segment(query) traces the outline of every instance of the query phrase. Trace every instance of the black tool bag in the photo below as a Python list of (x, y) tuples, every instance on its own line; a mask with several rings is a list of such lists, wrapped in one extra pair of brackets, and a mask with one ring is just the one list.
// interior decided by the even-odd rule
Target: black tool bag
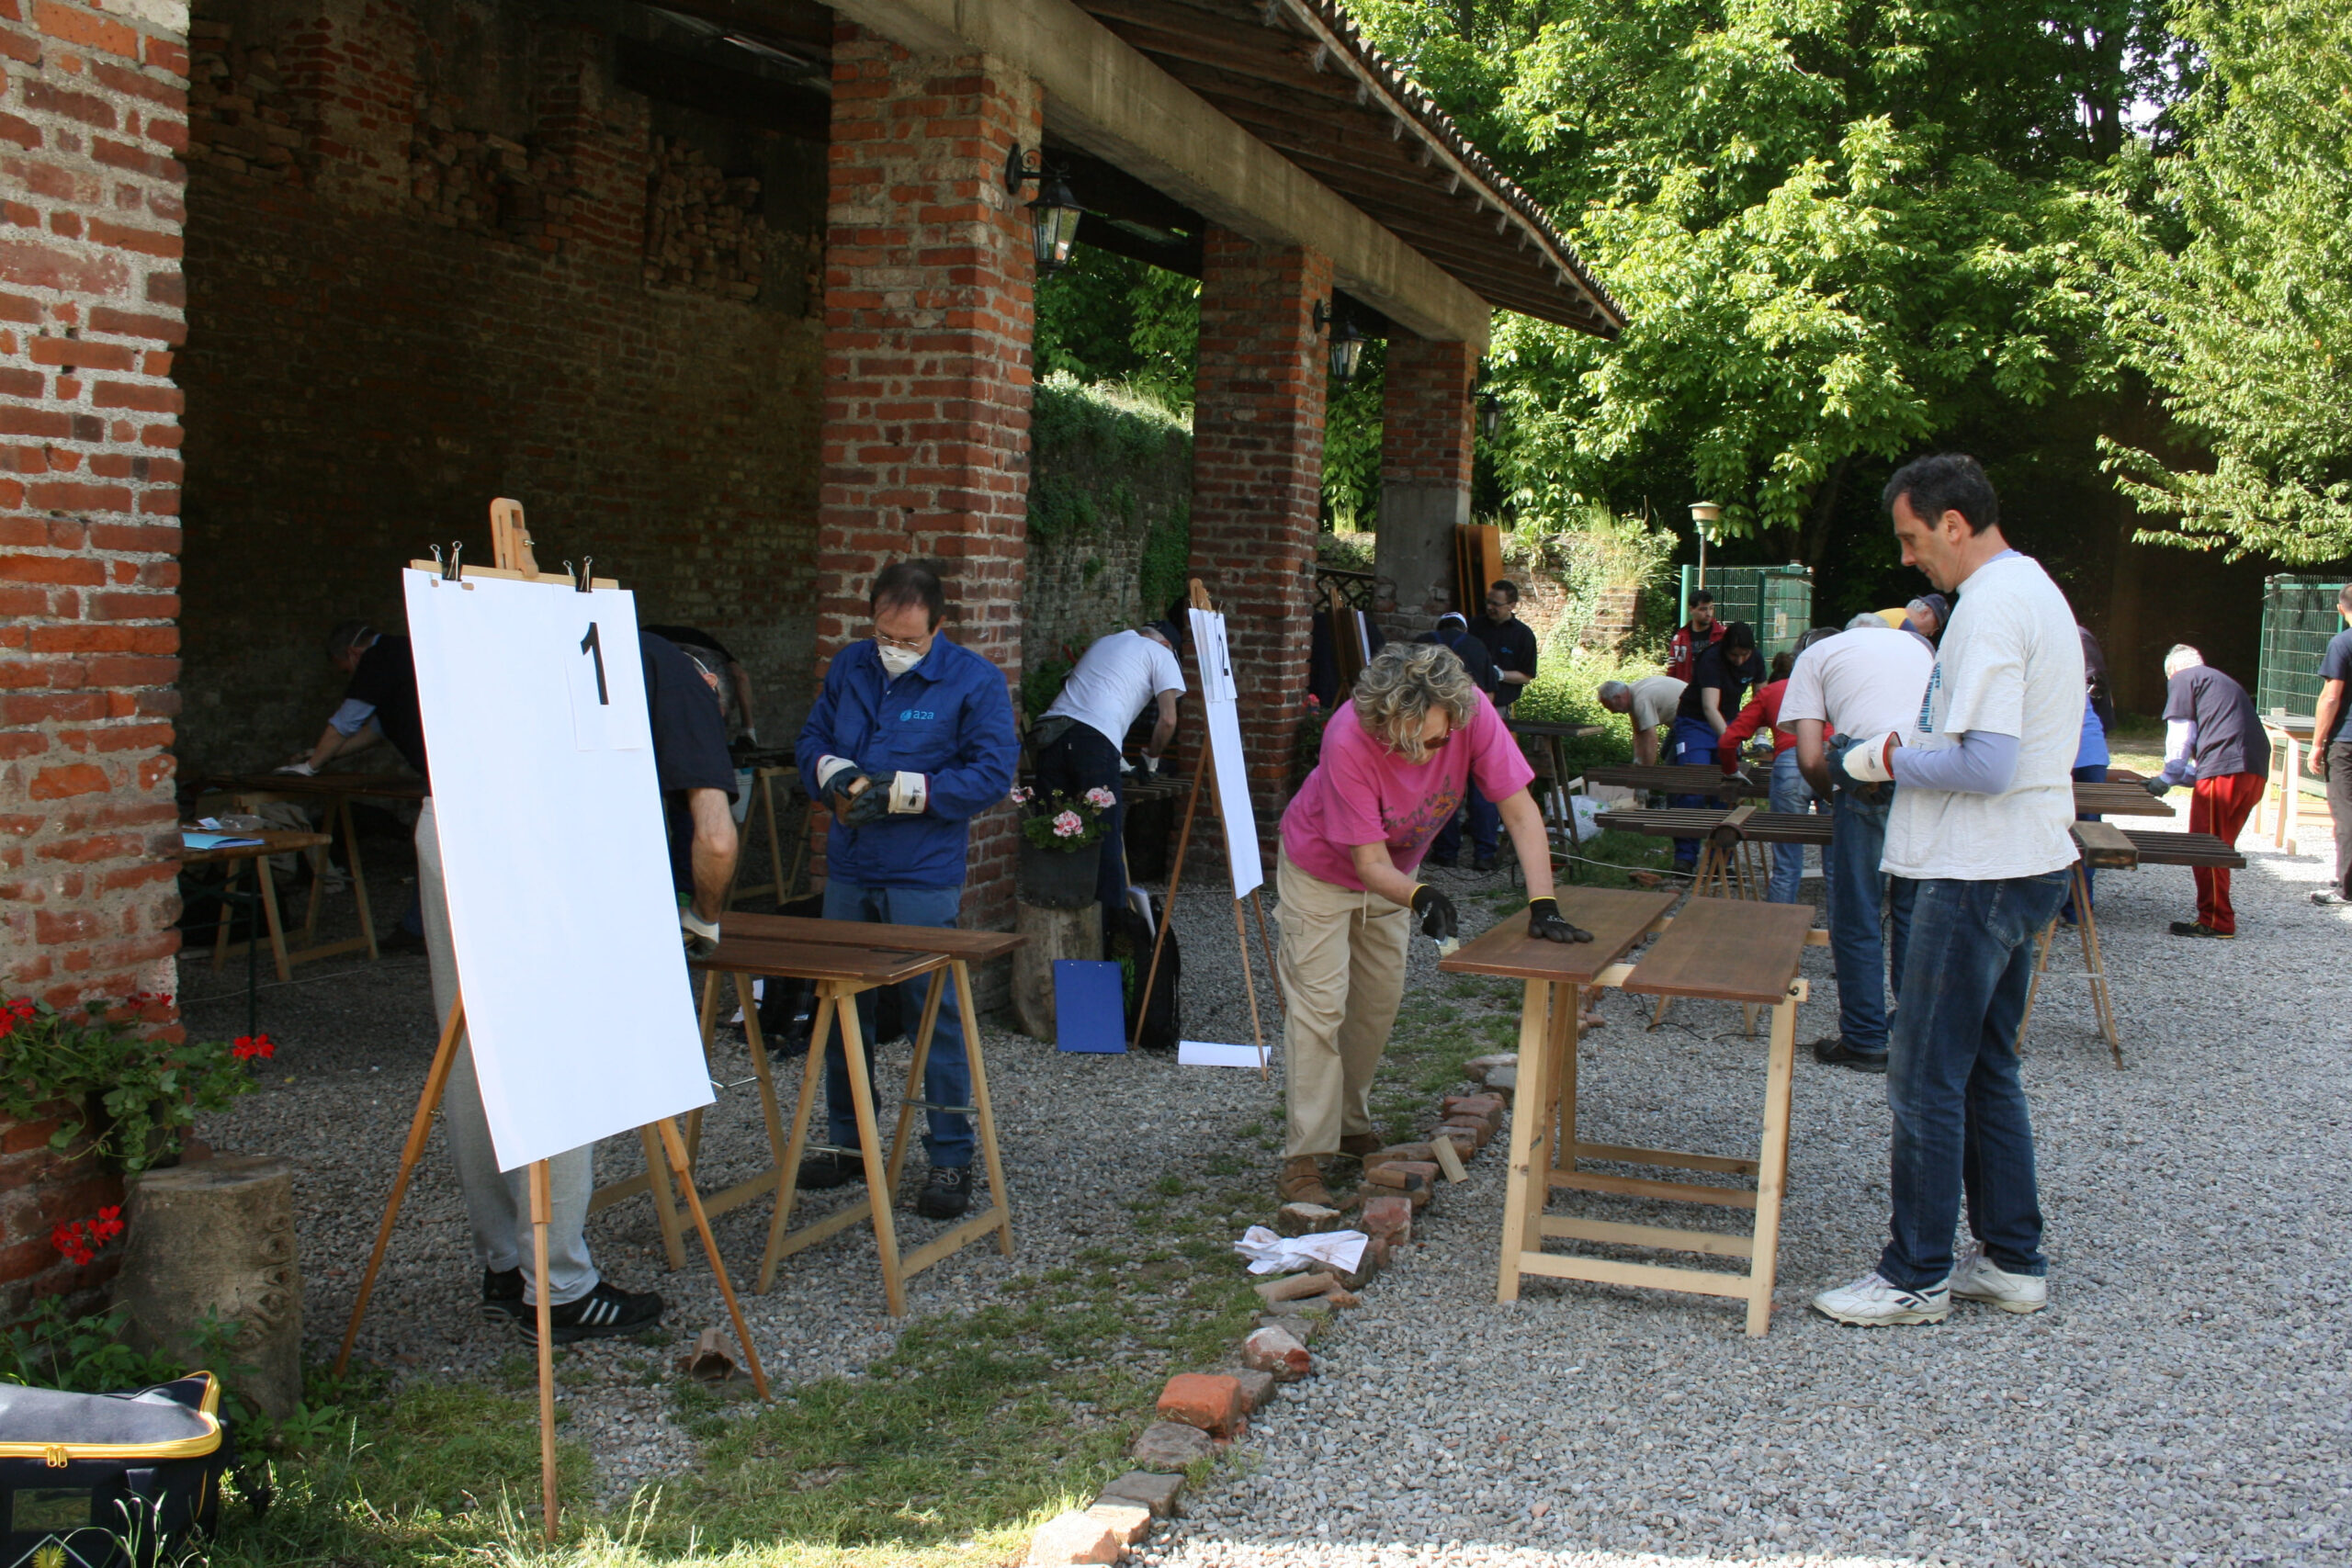
[[(1129, 904), (1107, 912), (1104, 957), (1121, 964), (1125, 1021), (1128, 1035), (1143, 1050), (1171, 1054), (1178, 1049), (1181, 1021), (1178, 1000), (1181, 962), (1177, 934), (1171, 925), (1161, 948), (1156, 978), (1151, 972), (1154, 934), (1150, 923)], [(1143, 994), (1149, 980), (1150, 996)]]
[(220, 1388), (211, 1372), (200, 1372), (132, 1393), (92, 1394), (0, 1384), (0, 1524), (6, 1525), (0, 1568), (153, 1568), (159, 1559), (176, 1560), (190, 1531), (212, 1529), (220, 1510), (220, 1481), (234, 1464), (234, 1443), (225, 1420), (217, 1414)]

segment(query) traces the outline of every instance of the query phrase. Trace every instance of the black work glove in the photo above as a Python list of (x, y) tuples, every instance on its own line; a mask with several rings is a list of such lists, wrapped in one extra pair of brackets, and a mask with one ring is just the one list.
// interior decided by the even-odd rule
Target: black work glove
[(1422, 934), (1441, 942), (1458, 938), (1459, 920), (1455, 907), (1446, 896), (1429, 884), (1415, 886), (1410, 906), (1413, 915), (1418, 918)]
[(2159, 777), (2143, 780), (2143, 788), (2154, 798), (2162, 799), (2174, 786)]
[(1529, 906), (1529, 931), (1531, 936), (1557, 942), (1589, 942), (1594, 940), (1592, 933), (1570, 923), (1560, 914), (1555, 897), (1544, 897), (1532, 899)]
[[(845, 827), (856, 829), (887, 814), (893, 773), (870, 775), (859, 771), (852, 771), (838, 778), (828, 792), (829, 803), (834, 807), (837, 818)], [(862, 780), (866, 787), (852, 795), (852, 786)]]

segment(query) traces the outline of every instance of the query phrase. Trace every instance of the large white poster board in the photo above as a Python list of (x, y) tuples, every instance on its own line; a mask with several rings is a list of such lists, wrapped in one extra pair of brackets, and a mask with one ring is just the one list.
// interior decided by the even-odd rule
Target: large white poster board
[(403, 578), (459, 985), (488, 1122), (501, 1167), (510, 1170), (712, 1101), (678, 929), (631, 593), (488, 578), (445, 581), (434, 572), (410, 570)]
[(1262, 864), (1238, 716), (1238, 691), (1231, 669), (1223, 615), (1193, 608), (1189, 613), (1214, 762), (1216, 800), (1222, 820), (1234, 897), (1244, 897), (1263, 884)]

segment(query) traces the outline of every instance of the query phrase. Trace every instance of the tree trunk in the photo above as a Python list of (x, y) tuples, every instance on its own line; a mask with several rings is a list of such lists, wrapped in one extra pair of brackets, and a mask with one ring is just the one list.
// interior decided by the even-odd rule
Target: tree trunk
[[(276, 1419), (290, 1416), (301, 1400), (301, 1288), (297, 1261), (290, 1167), (280, 1159), (229, 1156), (144, 1173), (130, 1184), (125, 1254), (117, 1284), (117, 1301), (130, 1309), (129, 1337), (136, 1344), (180, 1357), (190, 1370), (212, 1370), (236, 1383), (238, 1392)], [(209, 1313), (237, 1330), (223, 1357), (231, 1365), (202, 1366), (195, 1339)]]
[(1048, 908), (1023, 901), (1016, 903), (1016, 931), (1027, 940), (1012, 955), (1012, 1003), (1016, 1024), (1025, 1034), (1050, 1043), (1057, 1037), (1054, 978), (1054, 961), (1063, 959), (1100, 961), (1104, 953), (1101, 904), (1091, 902), (1078, 909)]
[(1849, 456), (1838, 459), (1815, 492), (1804, 535), (1802, 559), (1808, 568), (1818, 572), (1826, 557), (1834, 522), (1842, 495), (1843, 482), (1852, 461)]

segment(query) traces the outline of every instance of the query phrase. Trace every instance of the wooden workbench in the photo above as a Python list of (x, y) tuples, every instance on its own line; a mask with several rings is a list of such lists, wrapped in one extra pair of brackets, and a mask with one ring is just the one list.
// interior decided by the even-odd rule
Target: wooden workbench
[(231, 949), (229, 937), (232, 922), (231, 900), (238, 875), (248, 867), (254, 871), (277, 979), (289, 981), (297, 955), (289, 954), (273, 879), (264, 860), (278, 853), (296, 852), (330, 843), (329, 836), (316, 832), (266, 829), (252, 832), (233, 832), (234, 837), (259, 840), (260, 843), (202, 849), (179, 848), (175, 855), (182, 866), (220, 864), (227, 867), (221, 891), (222, 908), (214, 946), (214, 969), (221, 967)]
[(427, 793), (424, 781), (406, 774), (334, 772), (310, 774), (274, 773), (214, 774), (205, 781), (203, 791), (231, 795), (242, 812), (251, 813), (264, 802), (282, 800), (325, 803), (328, 835), (341, 834), (352, 883), (360, 930), (359, 936), (325, 943), (316, 942), (316, 928), (322, 902), (323, 884), (313, 879), (303, 930), (301, 950), (282, 955), (285, 963), (295, 964), (365, 950), (371, 961), (379, 956), (362, 856), (351, 810), (353, 801), (364, 798), (408, 803), (422, 802)]
[[(1760, 1336), (1769, 1325), (1787, 1154), (1796, 1010), (1806, 991), (1796, 973), (1811, 919), (1805, 907), (1693, 897), (1670, 919), (1674, 894), (1570, 888), (1559, 896), (1564, 917), (1595, 934), (1591, 943), (1559, 944), (1531, 938), (1521, 921), (1507, 920), (1440, 963), (1441, 970), (1521, 979), (1524, 989), (1498, 1292), (1498, 1302), (1516, 1301), (1523, 1277), (1534, 1275), (1730, 1297), (1747, 1302), (1747, 1331)], [(1586, 1143), (1578, 1126), (1577, 1050), (1582, 993), (1588, 987), (1617, 987), (1644, 995), (1713, 998), (1773, 1008), (1759, 1144), (1755, 1158)], [(1679, 1229), (1545, 1213), (1555, 1188), (1754, 1210), (1749, 1235)], [(1544, 1250), (1552, 1238), (1748, 1259), (1744, 1274)], [(1755, 1179), (1754, 1189), (1623, 1175), (1586, 1168), (1587, 1163), (1679, 1169)], [(1660, 938), (1637, 964), (1621, 960), (1645, 936)]]

